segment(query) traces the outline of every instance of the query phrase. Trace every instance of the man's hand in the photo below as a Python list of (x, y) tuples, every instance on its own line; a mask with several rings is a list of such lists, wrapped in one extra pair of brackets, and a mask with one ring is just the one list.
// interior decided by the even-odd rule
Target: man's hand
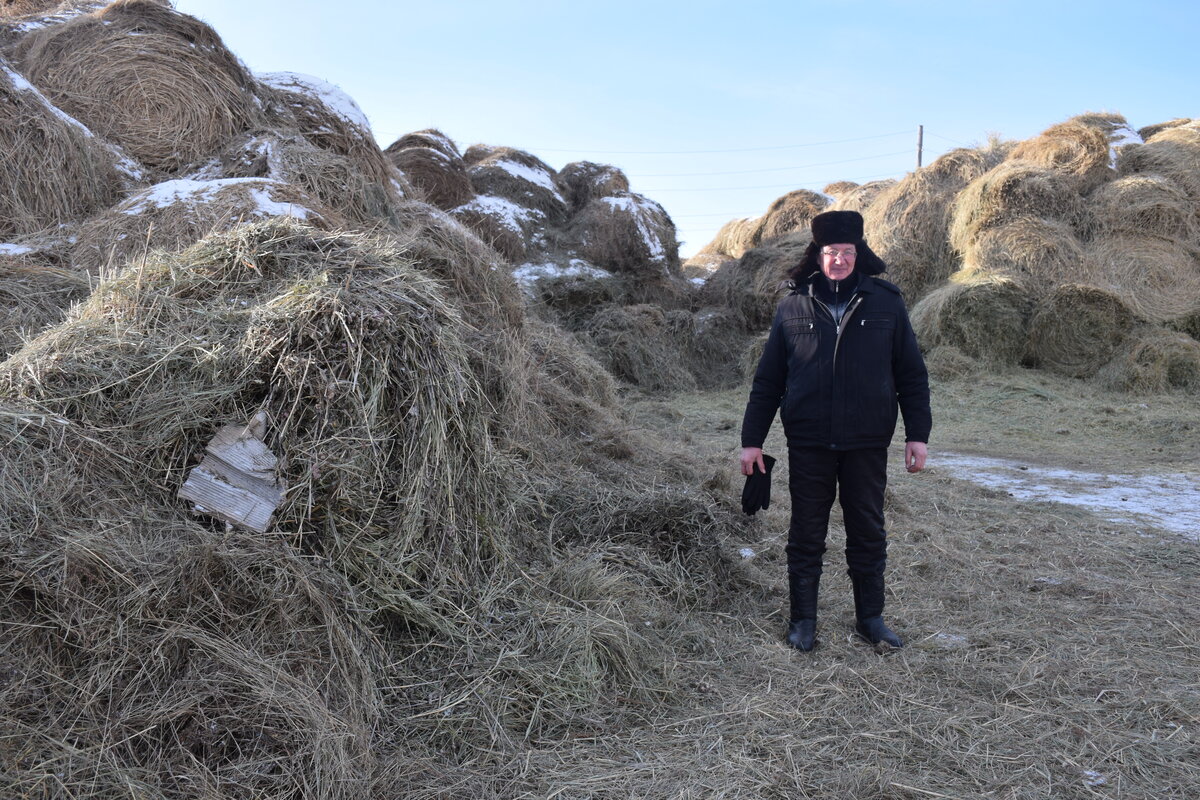
[(920, 471), (924, 468), (927, 457), (927, 446), (925, 442), (906, 442), (905, 449), (905, 462), (906, 470), (910, 473), (915, 473)]
[(765, 475), (766, 469), (763, 459), (763, 452), (762, 448), (746, 447), (741, 450), (740, 462), (742, 474), (748, 476), (754, 474), (754, 466), (757, 464), (759, 471)]

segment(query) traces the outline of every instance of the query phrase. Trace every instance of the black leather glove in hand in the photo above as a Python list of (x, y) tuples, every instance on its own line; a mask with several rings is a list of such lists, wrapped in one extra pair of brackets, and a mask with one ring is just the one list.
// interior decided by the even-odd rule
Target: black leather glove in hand
[(760, 508), (765, 509), (769, 507), (770, 497), (770, 477), (776, 458), (763, 454), (763, 462), (766, 468), (765, 474), (758, 470), (757, 463), (753, 468), (753, 474), (746, 477), (742, 495), (742, 508), (745, 514), (754, 515)]

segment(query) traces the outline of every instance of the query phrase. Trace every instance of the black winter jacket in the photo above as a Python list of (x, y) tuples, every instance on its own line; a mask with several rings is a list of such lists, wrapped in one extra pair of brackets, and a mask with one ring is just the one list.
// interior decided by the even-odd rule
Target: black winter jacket
[(802, 285), (780, 301), (753, 383), (742, 426), (742, 447), (761, 447), (778, 408), (789, 445), (844, 450), (889, 446), (895, 429), (898, 408), (903, 414), (907, 441), (927, 442), (932, 425), (927, 372), (898, 286), (864, 274), (838, 328), (826, 307), (812, 296), (812, 282)]

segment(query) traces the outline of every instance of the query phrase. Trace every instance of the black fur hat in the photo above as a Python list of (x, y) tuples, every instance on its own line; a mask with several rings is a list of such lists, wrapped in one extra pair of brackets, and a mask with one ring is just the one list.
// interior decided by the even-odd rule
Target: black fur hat
[(814, 273), (820, 271), (819, 252), (822, 247), (833, 244), (854, 244), (857, 252), (855, 271), (861, 274), (876, 275), (886, 272), (886, 265), (867, 245), (863, 237), (864, 227), (863, 217), (856, 211), (838, 210), (817, 214), (811, 221), (813, 240), (808, 246), (800, 263), (787, 275), (792, 281), (799, 282), (805, 280)]

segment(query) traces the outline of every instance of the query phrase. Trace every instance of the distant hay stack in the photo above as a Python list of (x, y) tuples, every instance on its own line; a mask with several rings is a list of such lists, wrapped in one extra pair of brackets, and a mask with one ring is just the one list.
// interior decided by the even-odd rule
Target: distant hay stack
[(334, 213), (323, 209), (318, 202), (291, 185), (267, 179), (246, 178), (203, 181), (179, 179), (155, 185), (131, 197), (107, 212), (86, 222), (81, 228), (72, 254), (72, 263), (94, 274), (123, 268), (129, 261), (156, 249), (172, 251), (184, 248), (214, 232), (229, 230), (242, 223), (282, 216), (303, 221), (323, 230), (346, 225)]
[(916, 170), (898, 182), (880, 192), (864, 213), (864, 230), (870, 246), (888, 266), (887, 276), (901, 287), (909, 300), (915, 302), (929, 290), (945, 281), (958, 267), (958, 260), (949, 245), (948, 230), (955, 196), (970, 182), (983, 174), (1001, 159), (990, 150), (961, 148), (945, 154), (926, 167)]
[(1111, 165), (1108, 131), (1094, 124), (1086, 124), (1076, 121), (1067, 121), (1050, 127), (1037, 136), (1019, 143), (1010, 153), (1009, 158), (1014, 161), (1022, 161), (1052, 170), (1070, 178), (1077, 192), (1083, 195), (1115, 176)]
[(19, 42), (15, 55), (22, 72), (56, 104), (101, 136), (118, 144), (144, 165), (171, 174), (218, 152), (235, 136), (250, 129), (262, 116), (255, 104), (253, 79), (212, 29), (200, 21), (152, 0), (118, 0), (103, 9), (31, 32)]
[(800, 189), (788, 193), (776, 199), (763, 216), (761, 227), (757, 232), (753, 246), (798, 231), (807, 230), (812, 218), (826, 209), (830, 201), (822, 194), (808, 190)]
[(470, 201), (475, 194), (462, 157), (453, 141), (436, 129), (429, 129), (404, 135), (384, 151), (392, 163), (421, 194), (428, 203), (447, 211)]
[(1097, 236), (1132, 235), (1136, 236), (1151, 235), (1170, 240), (1196, 241), (1199, 220), (1197, 215), (1196, 204), (1176, 183), (1160, 175), (1146, 174), (1123, 177), (1102, 186), (1090, 196)]
[(661, 205), (636, 193), (623, 193), (593, 199), (572, 218), (567, 232), (583, 258), (601, 268), (646, 278), (677, 276), (680, 270), (675, 225)]
[(372, 134), (368, 119), (353, 99), (339, 88), (318, 78), (291, 72), (256, 74), (257, 80), (267, 88), (261, 91), (271, 100), (276, 115), (282, 114), (306, 140), (318, 148), (347, 159), (362, 176), (359, 181), (366, 196), (359, 200), (359, 205), (372, 210), (371, 218), (357, 220), (367, 224), (388, 219), (391, 205), (404, 196), (404, 187), (392, 163), (380, 149)]
[(967, 252), (959, 275), (966, 279), (972, 276), (1000, 276), (1014, 281), (1028, 289), (1061, 283), (1089, 283), (1096, 278), (1092, 263), (1086, 258), (1083, 246), (1073, 229), (1063, 222), (1033, 217), (1019, 217), (998, 226), (984, 230)]
[(1098, 379), (1112, 388), (1135, 393), (1158, 393), (1180, 389), (1192, 392), (1200, 390), (1200, 342), (1182, 333), (1156, 328), (1148, 328), (1125, 346), (1112, 362), (1099, 373)]
[(1085, 252), (1095, 271), (1104, 276), (1108, 283), (1119, 288), (1125, 301), (1143, 317), (1156, 322), (1164, 322), (1200, 310), (1200, 256), (1194, 248), (1177, 241), (1171, 241), (1155, 236), (1116, 235), (1099, 238), (1088, 244)]
[(0, 58), (0, 152), (4, 153), (0, 170), (0, 239), (28, 233), (80, 219), (110, 205), (117, 200), (128, 178), (117, 169), (117, 156), (79, 123), (50, 104), (42, 94)]
[(556, 182), (573, 212), (577, 212), (594, 199), (617, 196), (629, 193), (629, 181), (621, 170), (613, 166), (586, 161), (568, 163), (556, 176)]
[(439, 129), (430, 128), (408, 133), (402, 136), (388, 148), (405, 149), (411, 147), (423, 147), (437, 150), (449, 157), (462, 159), (463, 155), (453, 140)]
[(1077, 230), (1086, 230), (1086, 213), (1080, 195), (1068, 178), (1056, 171), (1019, 161), (1004, 161), (968, 184), (955, 200), (949, 232), (951, 246), (959, 253), (968, 254), (984, 231), (1021, 218), (1036, 218), (1062, 222)]
[(837, 197), (827, 210), (851, 210), (864, 214), (881, 193), (896, 184), (896, 179), (885, 179), (867, 182), (848, 192)]
[(844, 196), (859, 188), (860, 184), (853, 181), (844, 180), (832, 182), (823, 187), (821, 192), (826, 195), (832, 197), (835, 201)]
[(1032, 298), (1017, 283), (1007, 278), (999, 277), (962, 282), (954, 281), (932, 291), (913, 307), (910, 317), (919, 342), (926, 351), (949, 346), (970, 358), (996, 364), (1017, 365), (1025, 354), (1029, 318), (1033, 305)]
[(692, 315), (687, 312), (667, 312), (655, 305), (642, 304), (601, 309), (588, 323), (586, 333), (598, 358), (616, 377), (648, 391), (682, 391), (696, 388), (695, 378), (689, 368), (688, 347), (692, 338)]
[(13, 253), (17, 248), (0, 246), (0, 361), (46, 328), (61, 321), (72, 304), (86, 298), (92, 288), (88, 274), (80, 270), (51, 266), (26, 259)]
[(1064, 284), (1053, 289), (1036, 306), (1030, 320), (1028, 345), (1025, 362), (1073, 378), (1092, 378), (1125, 346), (1139, 323), (1137, 315), (1116, 292), (1081, 284)]
[(718, 231), (713, 240), (700, 250), (700, 254), (725, 256), (734, 259), (741, 258), (747, 251), (755, 246), (756, 237), (761, 229), (762, 222), (761, 218), (738, 218), (726, 222)]
[[(543, 214), (548, 225), (559, 225), (566, 221), (568, 214), (566, 202), (555, 183), (555, 171), (532, 154), (511, 147), (488, 148), (487, 154), (473, 161), (464, 157), (468, 165), (468, 176), (477, 195), (503, 198), (522, 207), (535, 210)], [(468, 152), (476, 151), (479, 146), (473, 146)]]

